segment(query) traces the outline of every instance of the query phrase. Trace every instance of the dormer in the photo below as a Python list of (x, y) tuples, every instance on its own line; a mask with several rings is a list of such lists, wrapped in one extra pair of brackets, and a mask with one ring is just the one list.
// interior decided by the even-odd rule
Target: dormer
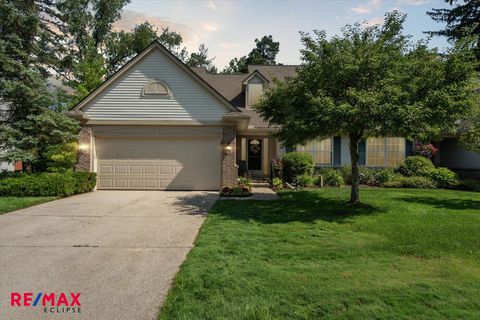
[(258, 70), (256, 70), (248, 76), (242, 83), (244, 87), (245, 95), (245, 108), (249, 108), (257, 103), (263, 93), (264, 87), (268, 84), (269, 80), (262, 75)]

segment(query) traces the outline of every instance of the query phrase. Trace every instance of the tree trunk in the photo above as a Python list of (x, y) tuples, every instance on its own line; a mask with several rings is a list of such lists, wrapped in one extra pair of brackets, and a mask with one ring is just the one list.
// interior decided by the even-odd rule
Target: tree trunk
[(358, 165), (359, 159), (358, 144), (360, 140), (361, 135), (356, 133), (349, 133), (350, 142), (349, 147), (350, 151), (351, 161), (352, 176), (351, 191), (350, 204), (355, 206), (360, 203), (359, 196), (359, 186), (360, 182), (359, 175), (359, 169)]

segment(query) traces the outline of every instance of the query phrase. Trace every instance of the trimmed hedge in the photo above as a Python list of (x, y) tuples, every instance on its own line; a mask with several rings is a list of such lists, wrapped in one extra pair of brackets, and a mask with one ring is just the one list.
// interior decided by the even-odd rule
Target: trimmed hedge
[(286, 181), (292, 183), (298, 176), (305, 175), (312, 175), (314, 170), (314, 164), (313, 159), (311, 155), (305, 153), (295, 152), (291, 152), (284, 155), (282, 159), (283, 165), (283, 176)]
[(418, 176), (412, 176), (408, 177), (404, 176), (398, 176), (390, 181), (383, 183), (382, 186), (388, 188), (408, 188), (429, 189), (433, 189), (437, 187), (435, 182), (430, 179), (426, 177)]
[(396, 172), (404, 176), (418, 176), (429, 177), (431, 172), (435, 167), (431, 160), (420, 156), (410, 156), (405, 158), (404, 162), (397, 168)]
[(431, 171), (429, 176), (437, 185), (437, 187), (442, 188), (453, 188), (458, 186), (460, 182), (459, 181), (458, 175), (454, 172), (447, 168), (442, 167), (438, 167)]
[(19, 197), (32, 196), (53, 196), (62, 197), (92, 191), (96, 183), (96, 174), (91, 172), (68, 172), (64, 173), (49, 173), (27, 174), (20, 174), (16, 176), (8, 177), (0, 179), (0, 196), (15, 196)]

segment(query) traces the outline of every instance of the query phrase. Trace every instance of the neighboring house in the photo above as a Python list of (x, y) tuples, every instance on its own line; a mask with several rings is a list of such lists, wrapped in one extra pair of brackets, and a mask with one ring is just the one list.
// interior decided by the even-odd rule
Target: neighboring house
[[(297, 66), (250, 66), (247, 74), (220, 75), (208, 74), (204, 68), (189, 68), (156, 41), (140, 53), (77, 105), (68, 115), (83, 123), (79, 141), (79, 159), (77, 169), (97, 172), (97, 188), (102, 189), (212, 190), (236, 184), (239, 168), (254, 178), (268, 177), (270, 173), (270, 162), (275, 157), (280, 157), (286, 150), (270, 135), (277, 130), (270, 126), (250, 107), (257, 102), (266, 86), (275, 78), (282, 80), (295, 74)], [(412, 144), (399, 137), (371, 138), (360, 146), (362, 164), (369, 166), (391, 166), (399, 164), (411, 150)], [(339, 136), (312, 141), (303, 146), (297, 145), (294, 150), (311, 153), (317, 166), (341, 166), (349, 163), (348, 136)], [(460, 165), (466, 168), (480, 169), (480, 154), (468, 154), (467, 158), (474, 157), (475, 161), (463, 161)], [(441, 151), (440, 164), (450, 158)], [(446, 142), (451, 144), (457, 146), (456, 141)], [(455, 165), (460, 163), (450, 157)]]

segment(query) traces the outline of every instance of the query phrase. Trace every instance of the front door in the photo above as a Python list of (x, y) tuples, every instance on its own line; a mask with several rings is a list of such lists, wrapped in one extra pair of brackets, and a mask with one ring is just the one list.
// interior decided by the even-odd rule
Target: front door
[(262, 165), (262, 140), (260, 139), (249, 139), (248, 142), (248, 162), (247, 164), (249, 173), (253, 176), (254, 175), (261, 175)]

